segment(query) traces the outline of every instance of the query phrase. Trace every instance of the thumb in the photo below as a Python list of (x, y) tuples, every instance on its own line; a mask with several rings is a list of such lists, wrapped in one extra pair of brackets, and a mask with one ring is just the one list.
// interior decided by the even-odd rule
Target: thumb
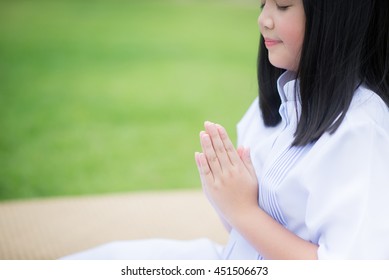
[(252, 163), (250, 152), (250, 149), (248, 148), (244, 148), (242, 152), (242, 154), (241, 158), (245, 166), (249, 172), (251, 176), (256, 177), (256, 173), (254, 167)]

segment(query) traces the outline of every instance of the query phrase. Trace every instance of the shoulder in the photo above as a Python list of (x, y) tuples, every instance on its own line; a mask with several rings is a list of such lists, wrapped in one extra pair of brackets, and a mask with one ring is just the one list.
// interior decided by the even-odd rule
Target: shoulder
[(355, 127), (374, 127), (378, 129), (381, 129), (389, 133), (389, 107), (385, 103), (376, 93), (361, 85), (355, 92), (354, 97), (350, 105), (350, 107), (340, 128), (347, 129)]
[(323, 158), (328, 157), (328, 161), (331, 166), (336, 166), (332, 163), (337, 159), (339, 163), (341, 162), (350, 162), (351, 158), (358, 159), (356, 158), (364, 159), (368, 158), (374, 153), (380, 153), (386, 157), (386, 160), (389, 160), (389, 108), (377, 94), (362, 86), (356, 90), (355, 95), (343, 121), (336, 131), (332, 133), (328, 132), (324, 133), (317, 141), (310, 146), (311, 152), (318, 160), (318, 164), (322, 165), (324, 161)]

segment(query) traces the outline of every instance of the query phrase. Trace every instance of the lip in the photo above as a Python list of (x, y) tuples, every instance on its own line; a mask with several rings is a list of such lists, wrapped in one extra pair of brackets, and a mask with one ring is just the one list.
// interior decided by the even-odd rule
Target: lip
[(282, 42), (279, 40), (272, 39), (266, 38), (264, 40), (265, 45), (267, 48), (272, 47)]

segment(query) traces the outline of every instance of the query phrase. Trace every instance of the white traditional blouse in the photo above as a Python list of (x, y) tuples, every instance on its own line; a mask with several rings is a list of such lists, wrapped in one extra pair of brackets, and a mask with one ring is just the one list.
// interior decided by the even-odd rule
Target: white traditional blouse
[[(274, 128), (264, 127), (257, 99), (253, 103), (238, 125), (238, 144), (249, 148), (259, 181), (259, 206), (286, 228), (306, 240), (319, 245), (318, 254), (319, 259), (389, 259), (389, 110), (385, 103), (373, 92), (361, 85), (356, 91), (350, 107), (340, 127), (332, 134), (326, 133), (314, 143), (303, 147), (291, 147), (300, 111), (300, 103), (295, 98), (295, 81), (291, 72), (286, 72), (278, 79), (278, 88), (282, 103), (279, 111), (283, 121)], [(229, 241), (223, 252), (223, 258), (232, 259), (262, 259), (261, 255), (236, 231), (232, 229)]]

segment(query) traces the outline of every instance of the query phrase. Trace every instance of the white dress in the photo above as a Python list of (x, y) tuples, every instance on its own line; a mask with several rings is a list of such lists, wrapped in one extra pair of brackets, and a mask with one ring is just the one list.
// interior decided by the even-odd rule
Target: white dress
[[(286, 228), (306, 240), (319, 245), (318, 255), (319, 259), (389, 259), (389, 109), (377, 95), (362, 85), (356, 91), (351, 105), (342, 124), (334, 134), (326, 133), (315, 143), (302, 147), (291, 147), (300, 111), (300, 104), (295, 98), (295, 81), (290, 72), (286, 72), (278, 79), (278, 88), (282, 103), (279, 110), (283, 121), (273, 129), (264, 126), (258, 104), (258, 97), (253, 103), (238, 125), (238, 144), (250, 148), (252, 160), (259, 180), (259, 206)], [(110, 244), (67, 257), (75, 259), (117, 258), (126, 259), (262, 259), (262, 256), (233, 228), (228, 243), (223, 248), (206, 239), (190, 241), (154, 240), (130, 241)], [(159, 255), (154, 254), (158, 250), (163, 253)]]

